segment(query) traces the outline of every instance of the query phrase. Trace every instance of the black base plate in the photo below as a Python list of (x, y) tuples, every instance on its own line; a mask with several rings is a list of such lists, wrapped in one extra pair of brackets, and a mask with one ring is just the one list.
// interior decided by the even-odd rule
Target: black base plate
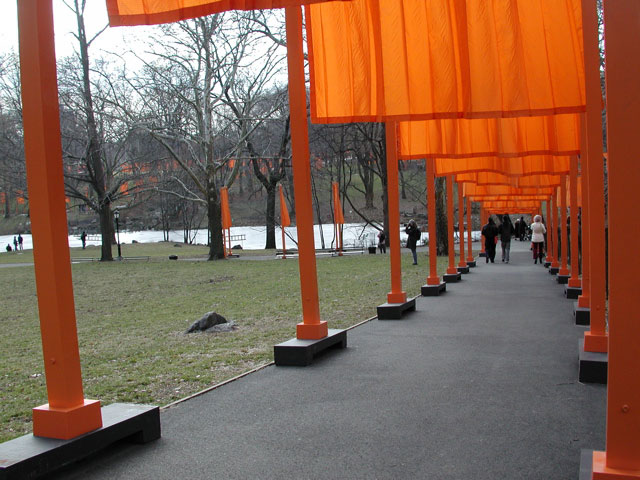
[(558, 274), (557, 276), (556, 274), (556, 279), (557, 283), (566, 285), (571, 277), (571, 275), (562, 275)]
[(415, 297), (403, 303), (386, 303), (381, 305), (377, 307), (377, 315), (379, 320), (397, 320), (403, 317), (404, 312), (416, 310), (416, 304)]
[(468, 259), (467, 264), (468, 266), (472, 268), (475, 268), (476, 266), (476, 260), (469, 261)]
[(38, 437), (29, 434), (0, 444), (0, 480), (31, 479), (46, 475), (95, 453), (120, 440), (125, 440), (137, 443), (146, 443), (160, 438), (161, 434), (159, 407), (155, 406), (139, 405), (115, 403), (102, 408), (103, 427), (70, 440), (61, 440)]
[(582, 293), (582, 288), (580, 287), (571, 287), (567, 285), (566, 284), (564, 291), (565, 297), (568, 299), (578, 299), (578, 298)]
[(443, 277), (444, 282), (449, 283), (453, 283), (457, 282), (461, 280), (462, 275), (460, 272), (453, 274), (444, 274)]
[(549, 268), (551, 264), (551, 262), (549, 262), (545, 261), (544, 263), (544, 267), (547, 268)]
[(421, 296), (438, 296), (442, 293), (446, 292), (446, 283), (442, 282), (438, 285), (423, 285), (421, 288)]
[(548, 269), (548, 273), (552, 275), (557, 275), (559, 271), (559, 267), (551, 267), (551, 265)]
[(480, 252), (479, 255), (479, 257), (483, 257), (483, 258), (487, 256), (486, 253), (487, 252)]
[(576, 325), (589, 326), (590, 324), (590, 309), (588, 308), (578, 307), (578, 303), (574, 302), (573, 312), (574, 320)]
[(462, 267), (459, 266), (457, 267), (458, 273), (467, 274), (468, 274), (470, 270), (469, 267), (470, 266)]
[(588, 352), (584, 352), (584, 337), (579, 340), (579, 381), (583, 383), (590, 383), (607, 384), (607, 374), (608, 354), (604, 353)]
[(347, 330), (337, 329), (329, 329), (327, 337), (317, 340), (302, 340), (295, 338), (274, 346), (274, 361), (277, 366), (306, 366), (311, 364), (315, 356), (324, 351), (332, 347), (347, 348)]

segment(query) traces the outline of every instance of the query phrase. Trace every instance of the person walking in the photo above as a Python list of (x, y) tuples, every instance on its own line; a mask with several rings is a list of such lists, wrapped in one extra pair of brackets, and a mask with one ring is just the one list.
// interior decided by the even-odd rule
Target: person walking
[(82, 249), (85, 249), (86, 247), (86, 245), (87, 235), (85, 231), (82, 231), (80, 238), (82, 243)]
[(493, 218), (489, 215), (488, 223), (482, 227), (481, 233), (485, 238), (486, 263), (490, 263), (488, 262), (494, 263), (495, 259), (497, 238), (499, 233), (498, 228), (495, 224)]
[(18, 242), (19, 248), (22, 252), (23, 248), (23, 238), (20, 233), (19, 235), (18, 233)]
[(510, 247), (511, 237), (514, 235), (515, 231), (514, 227), (510, 220), (509, 216), (505, 214), (502, 219), (502, 223), (498, 228), (498, 232), (500, 236), (502, 252), (502, 263), (509, 263), (510, 255)]
[(378, 246), (380, 253), (386, 253), (386, 235), (383, 229), (382, 231), (380, 231), (377, 237), (378, 237)]
[(546, 229), (542, 222), (542, 218), (539, 214), (534, 217), (534, 222), (531, 226), (532, 234), (532, 240), (534, 264), (537, 264), (539, 259), (541, 264), (543, 264), (544, 248)]
[(14, 251), (18, 251), (18, 242), (16, 236), (14, 236), (13, 239)]
[(526, 239), (527, 232), (528, 226), (525, 221), (523, 216), (521, 216), (519, 220), (520, 224), (519, 225), (520, 229), (516, 233), (518, 236), (520, 241), (525, 241)]
[(416, 253), (417, 241), (420, 239), (421, 233), (415, 221), (416, 220), (411, 219), (408, 223), (405, 228), (405, 232), (408, 236), (406, 245), (411, 251), (413, 258), (413, 265), (417, 265), (417, 251)]

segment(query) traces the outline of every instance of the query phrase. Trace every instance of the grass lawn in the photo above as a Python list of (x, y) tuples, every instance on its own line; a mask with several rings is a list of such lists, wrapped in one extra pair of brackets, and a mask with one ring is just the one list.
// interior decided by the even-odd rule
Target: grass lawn
[[(72, 265), (80, 349), (86, 398), (99, 399), (105, 405), (116, 401), (164, 405), (272, 360), (273, 345), (295, 336), (295, 326), (301, 319), (298, 267), (296, 259), (266, 261), (234, 260), (212, 262), (200, 261), (168, 261), (168, 255), (176, 253), (181, 258), (206, 257), (207, 247), (175, 247), (171, 243), (126, 245), (123, 255), (149, 255), (150, 262), (89, 262)], [(3, 333), (0, 342), (0, 442), (31, 432), (31, 407), (47, 403), (33, 267), (0, 268), (4, 290), (0, 320)], [(317, 262), (322, 317), (333, 328), (348, 327), (374, 315), (376, 306), (385, 302), (389, 286), (389, 257), (380, 255), (355, 255), (339, 258), (319, 258)], [(186, 328), (203, 314), (212, 309), (238, 324), (238, 330), (229, 333), (184, 335)], [(427, 276), (428, 262), (424, 252), (420, 254), (418, 267), (412, 266), (410, 252), (403, 250), (403, 285), (409, 296), (417, 295)], [(32, 262), (31, 252), (26, 252), (20, 256), (2, 255), (0, 263)], [(71, 258), (99, 256), (98, 247), (72, 250)], [(274, 254), (264, 251), (242, 252), (242, 256)], [(439, 269), (446, 270), (446, 258), (440, 258)], [(6, 257), (21, 258), (7, 262)]]

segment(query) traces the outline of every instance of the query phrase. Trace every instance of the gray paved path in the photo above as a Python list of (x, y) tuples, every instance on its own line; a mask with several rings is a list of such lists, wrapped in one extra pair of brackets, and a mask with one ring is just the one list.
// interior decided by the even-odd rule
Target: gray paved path
[(162, 412), (163, 439), (148, 445), (121, 445), (61, 473), (57, 478), (84, 479), (385, 479), (528, 480), (577, 479), (580, 448), (604, 449), (605, 387), (577, 383), (577, 341), (583, 330), (571, 324), (572, 303), (563, 297), (562, 289), (541, 265), (533, 265), (527, 243), (514, 242), (511, 264), (485, 264), (482, 258), (463, 282), (451, 286), (442, 298), (418, 298), (418, 311), (399, 321), (373, 321), (349, 331), (348, 349), (330, 353), (308, 368), (270, 367)]

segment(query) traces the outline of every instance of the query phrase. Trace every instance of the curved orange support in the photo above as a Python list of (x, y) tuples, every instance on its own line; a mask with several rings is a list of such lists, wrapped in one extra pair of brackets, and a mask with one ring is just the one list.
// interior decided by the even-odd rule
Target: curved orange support
[(436, 218), (436, 204), (435, 187), (434, 160), (431, 158), (426, 159), (426, 179), (427, 197), (428, 219), (429, 243), (429, 275), (427, 279), (427, 285), (440, 285), (441, 280), (437, 273), (437, 236), (436, 227), (437, 223)]
[(309, 152), (307, 110), (304, 67), (302, 29), (302, 16), (300, 7), (287, 7), (285, 11), (289, 89), (291, 125), (291, 137), (297, 226), (303, 322), (297, 325), (297, 339), (319, 339), (328, 336), (328, 326), (326, 321), (321, 321), (320, 318), (314, 234)]
[(454, 219), (453, 196), (453, 175), (448, 175), (446, 178), (446, 189), (447, 211), (447, 222), (449, 245), (449, 264), (447, 270), (447, 274), (457, 274), (457, 269), (455, 265), (455, 256), (454, 233), (454, 224), (453, 226)]
[(465, 249), (464, 234), (465, 230), (464, 225), (464, 207), (465, 203), (464, 199), (463, 184), (459, 183), (457, 184), (458, 190), (458, 206), (459, 228), (459, 262), (458, 266), (463, 268), (467, 266), (465, 255)]
[(580, 226), (578, 222), (578, 198), (577, 194), (578, 188), (578, 161), (577, 156), (573, 156), (571, 160), (570, 183), (570, 228), (571, 240), (571, 277), (568, 281), (568, 287), (578, 288), (582, 285), (579, 276), (580, 267), (579, 264), (579, 241)]
[(467, 261), (470, 262), (474, 261), (474, 258), (472, 248), (472, 232), (473, 232), (471, 215), (472, 205), (472, 201), (467, 197), (466, 201), (467, 203), (467, 229), (468, 233), (467, 238), (468, 243), (467, 246)]
[[(640, 479), (640, 443), (638, 439), (638, 426), (640, 422), (640, 383), (637, 376), (640, 363), (638, 352), (640, 296), (637, 291), (637, 263), (628, 257), (629, 247), (636, 244), (640, 229), (637, 222), (629, 222), (629, 213), (640, 201), (640, 173), (636, 163), (640, 155), (640, 145), (638, 141), (636, 116), (640, 109), (640, 93), (638, 89), (638, 76), (640, 72), (640, 58), (637, 47), (640, 43), (640, 2), (620, 0), (609, 0), (604, 3), (606, 73), (608, 153), (610, 159), (608, 175), (609, 241), (609, 335), (606, 446), (606, 452), (594, 452), (593, 480)], [(589, 18), (591, 40), (585, 43), (585, 58), (595, 58), (597, 48), (595, 22), (595, 6), (585, 6), (585, 18)], [(596, 289), (596, 273), (592, 268), (592, 317), (594, 312)], [(602, 157), (594, 157), (593, 161), (602, 166)], [(592, 223), (597, 211), (592, 207)], [(595, 79), (595, 69), (588, 74)], [(592, 254), (596, 252), (592, 237)], [(596, 64), (589, 62), (590, 69)], [(592, 105), (594, 113), (597, 106)]]
[(32, 231), (34, 239), (34, 260), (40, 322), (48, 400), (48, 404), (33, 409), (33, 435), (61, 439), (69, 439), (102, 427), (100, 401), (84, 399), (78, 344), (67, 227), (60, 132), (52, 5), (50, 0), (23, 0), (18, 3), (19, 34), (25, 150)]
[(386, 145), (387, 187), (388, 209), (390, 266), (391, 282), (391, 290), (387, 295), (388, 303), (403, 303), (407, 301), (406, 293), (402, 289), (402, 272), (401, 263), (400, 240), (399, 199), (398, 180), (399, 182), (397, 147), (398, 143), (397, 138), (397, 122), (386, 122), (385, 127)]
[(562, 257), (561, 262), (561, 266), (558, 273), (560, 275), (569, 275), (568, 262), (568, 243), (567, 220), (567, 208), (566, 201), (567, 197), (566, 184), (567, 176), (562, 174), (562, 181), (560, 187), (560, 218), (559, 223), (561, 227), (561, 243), (562, 247), (561, 254)]
[(586, 115), (582, 115), (582, 122), (583, 132), (582, 139), (581, 170), (581, 180), (583, 196), (581, 215), (581, 222), (583, 227), (582, 242), (582, 293), (578, 298), (577, 306), (583, 308), (590, 308), (590, 229), (589, 182), (589, 174), (587, 166), (587, 142)]
[(558, 230), (559, 222), (559, 212), (557, 204), (557, 194), (558, 186), (551, 198), (551, 213), (553, 220), (551, 236), (552, 237), (553, 247), (551, 267), (555, 268), (559, 268), (559, 260), (558, 262), (559, 254)]

